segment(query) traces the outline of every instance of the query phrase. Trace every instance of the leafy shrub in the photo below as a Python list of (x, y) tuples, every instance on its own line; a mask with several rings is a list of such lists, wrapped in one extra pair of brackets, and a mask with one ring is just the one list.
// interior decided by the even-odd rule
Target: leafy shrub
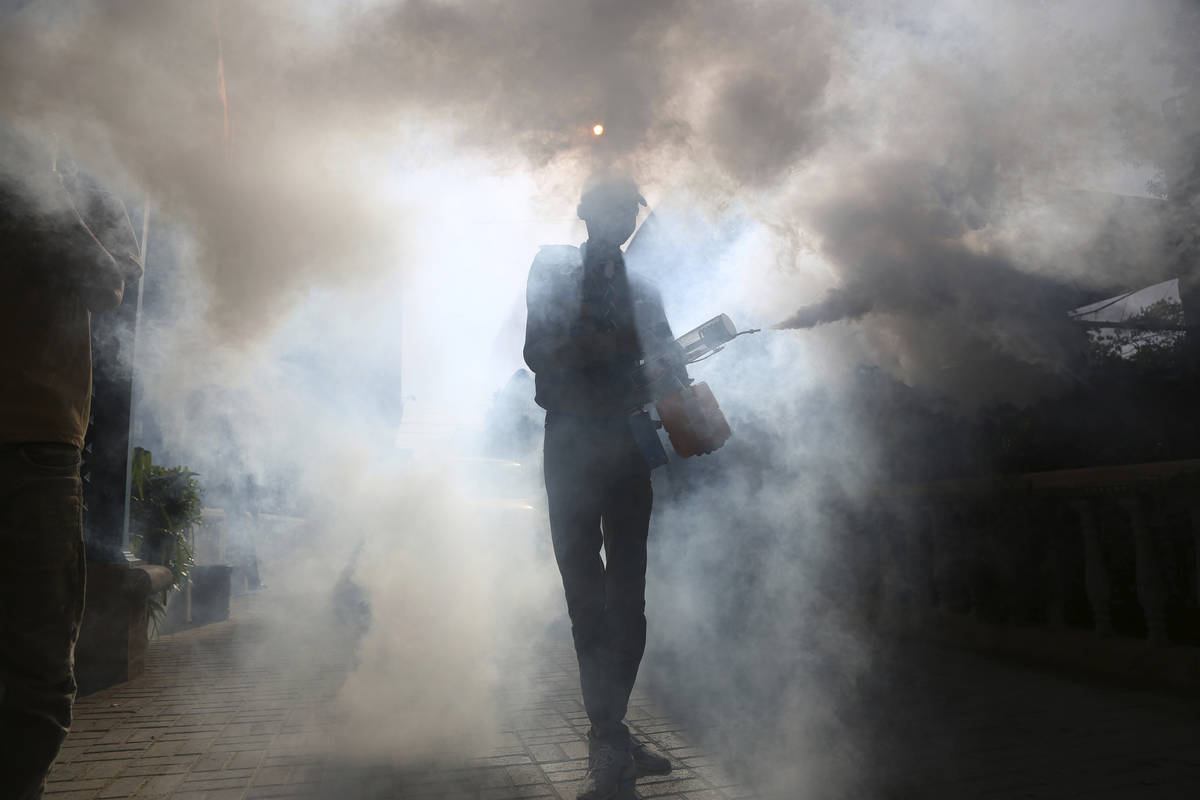
[(150, 451), (135, 447), (131, 466), (132, 484), (130, 515), (131, 546), (134, 553), (148, 563), (169, 567), (173, 577), (172, 588), (177, 589), (183, 586), (194, 563), (191, 528), (201, 520), (201, 496), (203, 492), (195, 473), (183, 466), (165, 467), (153, 464)]

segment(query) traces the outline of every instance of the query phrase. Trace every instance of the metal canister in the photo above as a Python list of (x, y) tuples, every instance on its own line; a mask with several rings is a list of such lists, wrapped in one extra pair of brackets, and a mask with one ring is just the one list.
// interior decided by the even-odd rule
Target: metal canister
[(698, 382), (658, 401), (656, 405), (657, 411), (674, 449), (681, 458), (710, 453), (720, 448), (731, 437), (731, 429), (711, 390), (705, 382)]

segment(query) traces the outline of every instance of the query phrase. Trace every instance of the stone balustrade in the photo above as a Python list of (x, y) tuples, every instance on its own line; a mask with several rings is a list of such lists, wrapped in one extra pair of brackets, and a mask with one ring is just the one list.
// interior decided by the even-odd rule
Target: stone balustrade
[(1067, 470), (923, 484), (880, 486), (873, 494), (874, 507), (859, 521), (859, 530), (876, 540), (880, 610), (919, 619), (931, 613), (949, 614), (1000, 625), (1091, 630), (1096, 637), (1141, 639), (1153, 646), (1200, 646), (1200, 459)]

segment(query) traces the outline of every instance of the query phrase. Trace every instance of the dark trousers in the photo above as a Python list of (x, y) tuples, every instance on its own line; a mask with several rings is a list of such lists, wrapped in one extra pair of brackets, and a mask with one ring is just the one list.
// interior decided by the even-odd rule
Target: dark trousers
[(71, 445), (50, 443), (0, 444), (0, 798), (41, 798), (45, 777), (67, 733), (76, 689), (73, 667), (74, 649), (83, 612), (85, 576), (79, 451)]
[(553, 545), (563, 582), (580, 672), (583, 701), (592, 726), (591, 740), (622, 747), (628, 742), (628, 730), (622, 723), (646, 643), (645, 592), (648, 529), (652, 503), (650, 471), (633, 438), (627, 417), (593, 418), (549, 412), (546, 417), (544, 465)]

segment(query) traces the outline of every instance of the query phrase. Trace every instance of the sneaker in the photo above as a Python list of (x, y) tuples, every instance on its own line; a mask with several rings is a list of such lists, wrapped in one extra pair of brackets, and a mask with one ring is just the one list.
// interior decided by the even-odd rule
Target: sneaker
[(600, 744), (592, 747), (589, 759), (589, 767), (577, 794), (577, 800), (611, 800), (616, 797), (623, 783), (635, 780), (636, 774), (632, 758), (629, 752), (607, 745)]
[(653, 775), (668, 775), (672, 770), (672, 766), (670, 761), (647, 744), (639, 741), (631, 735), (630, 740), (629, 753), (638, 777)]

